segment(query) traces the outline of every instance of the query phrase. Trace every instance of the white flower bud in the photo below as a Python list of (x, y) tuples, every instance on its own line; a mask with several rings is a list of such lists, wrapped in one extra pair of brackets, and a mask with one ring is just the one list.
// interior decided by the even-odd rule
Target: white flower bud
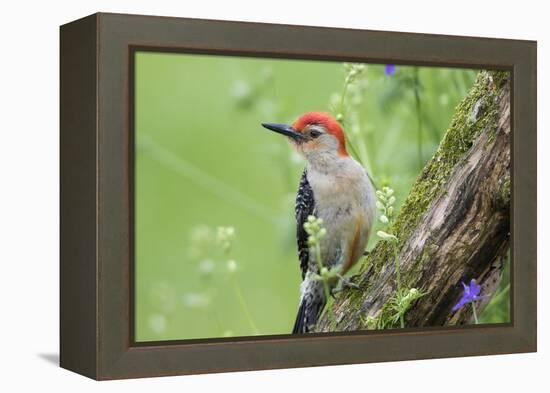
[(237, 269), (237, 264), (235, 260), (228, 260), (227, 263), (227, 268), (230, 273), (234, 273)]
[(204, 274), (209, 274), (213, 272), (215, 266), (213, 261), (209, 259), (205, 259), (205, 260), (200, 261), (199, 266), (199, 271)]
[(384, 240), (398, 241), (397, 240), (397, 238), (393, 235), (387, 233), (383, 231), (379, 231), (378, 230), (377, 235)]

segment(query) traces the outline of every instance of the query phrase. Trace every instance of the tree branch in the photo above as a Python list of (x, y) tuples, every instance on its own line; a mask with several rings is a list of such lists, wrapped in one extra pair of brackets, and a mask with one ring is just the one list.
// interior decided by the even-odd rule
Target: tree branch
[[(420, 288), (426, 295), (417, 300), (406, 314), (405, 323), (407, 327), (450, 325), (471, 322), (471, 307), (465, 307), (455, 312), (450, 311), (462, 294), (461, 281), (467, 282), (474, 277), (482, 287), (482, 294), (494, 294), (501, 278), (503, 266), (508, 254), (510, 222), (510, 102), (509, 73), (481, 71), (468, 95), (457, 108), (453, 120), (433, 158), (427, 163), (408, 196), (391, 230), (400, 240), (398, 248), (401, 270), (402, 288)], [(376, 319), (378, 327), (396, 327), (392, 321), (390, 300), (396, 289), (393, 245), (380, 240), (374, 249), (363, 262), (359, 274), (353, 278), (362, 290), (347, 289), (332, 306), (337, 324), (331, 323), (326, 313), (319, 321), (316, 331), (345, 331), (372, 328), (366, 321)], [(477, 305), (481, 311), (489, 298)]]

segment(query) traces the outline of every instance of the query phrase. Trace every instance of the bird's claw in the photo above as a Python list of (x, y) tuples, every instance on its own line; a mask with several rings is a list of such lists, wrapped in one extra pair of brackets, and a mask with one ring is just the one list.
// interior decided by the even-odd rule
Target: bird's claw
[(346, 281), (342, 281), (342, 287), (344, 288), (348, 288), (358, 290), (360, 289), (360, 287), (359, 285), (348, 280), (344, 280)]
[(335, 294), (342, 292), (346, 289), (352, 289), (359, 290), (360, 286), (357, 284), (352, 282), (348, 279), (342, 276), (343, 275), (338, 275), (338, 276), (340, 280), (340, 284), (338, 287), (334, 288), (330, 291), (331, 296), (335, 299)]

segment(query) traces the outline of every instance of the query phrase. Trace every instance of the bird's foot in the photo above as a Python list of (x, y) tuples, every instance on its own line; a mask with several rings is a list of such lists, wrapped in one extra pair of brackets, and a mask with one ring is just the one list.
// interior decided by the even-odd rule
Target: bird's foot
[(348, 279), (341, 275), (338, 275), (339, 278), (341, 283), (342, 290), (347, 288), (354, 289), (358, 290), (361, 287), (357, 284), (352, 282)]
[(350, 289), (359, 290), (360, 288), (361, 287), (357, 284), (350, 281), (350, 280), (339, 274), (338, 273), (338, 277), (340, 281), (340, 286), (336, 287), (331, 290), (331, 295), (335, 300), (335, 295), (342, 292), (346, 289)]

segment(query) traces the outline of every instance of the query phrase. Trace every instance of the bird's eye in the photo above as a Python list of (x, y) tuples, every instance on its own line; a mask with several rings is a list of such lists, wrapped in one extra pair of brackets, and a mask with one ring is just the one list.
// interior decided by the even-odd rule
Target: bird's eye
[(322, 133), (320, 131), (313, 129), (315, 130), (311, 130), (310, 133), (309, 133), (312, 138), (316, 138), (320, 136)]

